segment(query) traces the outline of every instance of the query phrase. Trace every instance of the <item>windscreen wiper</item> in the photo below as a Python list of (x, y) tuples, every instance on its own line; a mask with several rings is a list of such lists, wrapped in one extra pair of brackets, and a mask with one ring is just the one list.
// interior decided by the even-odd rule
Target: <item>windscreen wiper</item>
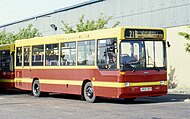
[(132, 68), (132, 72), (135, 72), (136, 70), (136, 66), (132, 63), (127, 63), (126, 66), (128, 66)]
[[(156, 65), (155, 61), (153, 62), (152, 58), (149, 56), (148, 57), (148, 65), (152, 65), (155, 70), (159, 72), (160, 70)], [(150, 63), (149, 64), (149, 59), (150, 57), (150, 61), (154, 63)]]
[(156, 65), (155, 61), (153, 65), (155, 70), (159, 72), (160, 70)]

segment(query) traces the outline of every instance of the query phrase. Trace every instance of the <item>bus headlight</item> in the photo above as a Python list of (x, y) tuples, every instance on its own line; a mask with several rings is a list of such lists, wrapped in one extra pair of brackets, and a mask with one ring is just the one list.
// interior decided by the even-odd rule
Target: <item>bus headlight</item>
[(164, 85), (165, 83), (165, 81), (160, 81), (160, 85)]
[(126, 87), (129, 87), (130, 85), (129, 81), (128, 83), (127, 81), (125, 84)]

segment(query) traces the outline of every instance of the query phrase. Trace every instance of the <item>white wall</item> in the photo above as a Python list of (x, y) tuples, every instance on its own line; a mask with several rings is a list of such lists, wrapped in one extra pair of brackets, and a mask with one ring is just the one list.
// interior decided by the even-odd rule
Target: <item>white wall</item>
[(175, 74), (176, 78), (178, 82), (178, 86), (177, 86), (176, 90), (181, 91), (190, 92), (190, 53), (185, 52), (185, 43), (189, 42), (190, 44), (190, 41), (188, 41), (184, 38), (181, 36), (177, 34), (180, 32), (185, 32), (190, 34), (190, 28), (186, 27), (188, 26), (184, 26), (182, 27), (178, 27), (168, 28), (167, 31), (167, 40), (170, 42), (171, 46), (170, 48), (167, 48), (168, 64), (168, 74), (169, 72), (170, 66), (171, 66), (176, 69)]

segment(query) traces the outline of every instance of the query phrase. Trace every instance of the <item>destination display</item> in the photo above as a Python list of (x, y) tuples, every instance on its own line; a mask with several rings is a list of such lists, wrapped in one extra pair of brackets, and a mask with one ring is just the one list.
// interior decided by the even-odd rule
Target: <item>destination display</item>
[(164, 34), (163, 30), (156, 30), (142, 29), (125, 29), (125, 38), (133, 38), (148, 39), (163, 39), (164, 38)]

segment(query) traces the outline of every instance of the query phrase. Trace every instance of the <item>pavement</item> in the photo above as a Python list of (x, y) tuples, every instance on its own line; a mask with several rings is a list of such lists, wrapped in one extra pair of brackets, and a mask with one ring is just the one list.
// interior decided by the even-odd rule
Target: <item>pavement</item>
[[(168, 94), (172, 94), (183, 95), (190, 95), (190, 90), (186, 90), (172, 89), (168, 89)], [(190, 103), (190, 98), (186, 98), (185, 100), (184, 98), (184, 102), (186, 102)]]
[(171, 94), (190, 94), (190, 90), (186, 90), (174, 89), (168, 89), (168, 93)]

